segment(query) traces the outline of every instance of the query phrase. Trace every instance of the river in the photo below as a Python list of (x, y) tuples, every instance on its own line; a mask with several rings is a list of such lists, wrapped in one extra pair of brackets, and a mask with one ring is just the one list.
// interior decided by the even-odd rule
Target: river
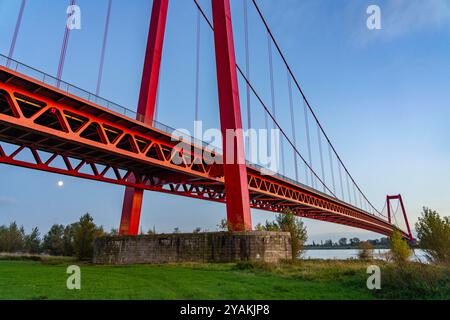
[[(311, 249), (305, 251), (303, 255), (304, 259), (321, 259), (325, 260), (329, 259), (340, 260), (354, 259), (358, 258), (358, 254), (359, 250), (355, 249), (327, 249), (319, 250), (315, 249)], [(412, 257), (411, 258), (412, 261), (423, 262), (428, 262), (423, 251), (419, 249), (415, 249)], [(389, 251), (388, 249), (374, 249), (374, 257), (377, 259), (385, 259), (386, 255)]]

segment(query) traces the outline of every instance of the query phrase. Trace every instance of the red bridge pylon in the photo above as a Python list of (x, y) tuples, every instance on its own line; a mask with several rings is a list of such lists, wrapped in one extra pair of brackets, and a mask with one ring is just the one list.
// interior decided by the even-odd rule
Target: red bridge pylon
[(387, 196), (386, 204), (388, 213), (388, 221), (391, 225), (392, 223), (391, 211), (391, 207), (390, 205), (392, 200), (398, 200), (400, 204), (401, 209), (403, 213), (404, 219), (406, 224), (409, 237), (409, 240), (413, 241), (413, 238), (410, 227), (406, 212), (402, 198), (403, 197), (399, 194), (400, 195)]
[[(245, 161), (239, 161), (240, 157), (245, 159), (245, 151), (243, 137), (238, 135), (233, 142), (234, 146), (227, 146), (226, 131), (241, 132), (242, 124), (237, 73), (230, 4), (230, 0), (212, 0), (212, 9), (214, 24), (214, 32), (219, 100), (220, 118), (223, 140), (224, 158), (227, 159), (227, 149), (234, 154), (234, 161), (230, 164), (224, 164), (224, 170), (228, 224), (236, 231), (252, 230), (249, 189), (247, 178), (247, 169)], [(154, 119), (155, 108), (165, 31), (169, 0), (154, 0), (153, 5), (139, 99), (137, 120), (151, 125)], [(138, 235), (143, 196), (143, 189), (137, 189), (128, 187), (125, 192), (120, 229), (120, 235)], [(131, 175), (129, 179), (135, 179)]]

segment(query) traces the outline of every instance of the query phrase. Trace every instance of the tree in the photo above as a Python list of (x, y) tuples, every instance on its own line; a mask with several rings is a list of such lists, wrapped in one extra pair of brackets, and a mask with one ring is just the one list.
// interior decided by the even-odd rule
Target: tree
[(289, 232), (291, 236), (292, 254), (293, 259), (297, 259), (302, 253), (304, 244), (307, 240), (307, 231), (302, 220), (296, 217), (291, 210), (286, 210), (281, 214), (277, 215), (275, 221), (271, 222), (267, 221), (266, 222), (265, 226), (259, 225), (259, 230), (270, 231), (278, 231)]
[(12, 252), (17, 252), (23, 250), (24, 246), (24, 241), (25, 233), (23, 227), (18, 228), (16, 222), (12, 222), (8, 227), (4, 226), (0, 227), (0, 251), (14, 253)]
[(256, 226), (256, 230), (259, 231), (270, 231), (277, 232), (282, 231), (280, 225), (276, 222), (278, 221), (267, 221), (266, 220), (265, 225), (259, 224)]
[(194, 229), (193, 232), (195, 234), (196, 234), (200, 233), (202, 229), (199, 227), (198, 227)]
[(416, 224), (416, 229), (419, 241), (419, 245), (425, 252), (429, 261), (436, 263), (450, 264), (450, 217), (445, 217), (441, 218), (438, 212), (425, 207), (423, 209), (422, 215)]
[(2, 225), (1, 227), (0, 225), (0, 252), (6, 252), (7, 244), (6, 246), (7, 236), (8, 229), (6, 226)]
[(49, 253), (50, 255), (54, 255), (59, 256), (64, 254), (64, 241), (63, 239), (65, 226), (56, 224), (52, 226), (48, 232), (44, 237), (43, 244), (43, 249)]
[(369, 260), (373, 259), (373, 249), (374, 249), (372, 244), (366, 241), (358, 244), (359, 251), (358, 255), (359, 259), (364, 260)]
[(360, 243), (361, 242), (359, 238), (355, 237), (355, 238), (350, 239), (350, 244), (353, 246), (358, 246)]
[(342, 246), (346, 246), (347, 244), (347, 238), (343, 237), (344, 238), (339, 239), (339, 245)]
[(118, 229), (114, 228), (112, 228), (108, 234), (110, 236), (118, 236), (119, 234), (119, 233)]
[(380, 245), (384, 246), (388, 246), (389, 244), (389, 238), (385, 237), (384, 237), (380, 239)]
[(26, 251), (31, 254), (38, 254), (40, 251), (41, 242), (39, 230), (36, 226), (35, 228), (33, 228), (31, 233), (25, 236), (24, 241), (24, 246)]
[(393, 260), (398, 264), (402, 265), (409, 261), (409, 259), (412, 254), (412, 252), (407, 243), (403, 238), (401, 232), (397, 229), (395, 229), (392, 234), (390, 240), (390, 254)]
[(66, 256), (73, 256), (74, 254), (74, 250), (75, 232), (75, 228), (76, 224), (72, 224), (67, 226), (66, 226), (63, 233), (63, 255)]
[(95, 238), (100, 236), (104, 234), (102, 227), (97, 227), (93, 221), (93, 218), (88, 213), (81, 217), (78, 223), (72, 225), (73, 227), (73, 236), (74, 234), (73, 242), (74, 252), (76, 256), (79, 260), (83, 260), (90, 259), (93, 257), (94, 244)]
[[(227, 219), (222, 219), (218, 225), (217, 226), (218, 231), (223, 232), (228, 232), (233, 230), (233, 228), (231, 224)], [(260, 229), (259, 231), (261, 231)]]
[(157, 234), (155, 226), (153, 226), (153, 228), (148, 230), (147, 235), (155, 235)]

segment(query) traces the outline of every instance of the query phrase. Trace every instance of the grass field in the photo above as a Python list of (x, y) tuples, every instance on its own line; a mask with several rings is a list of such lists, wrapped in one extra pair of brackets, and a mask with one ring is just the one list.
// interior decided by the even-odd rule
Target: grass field
[(355, 261), (307, 261), (297, 264), (286, 264), (277, 267), (247, 264), (216, 264), (212, 265), (198, 264), (168, 265), (107, 266), (81, 265), (81, 291), (71, 291), (66, 288), (66, 268), (72, 262), (59, 260), (53, 261), (13, 261), (5, 260), (0, 262), (0, 299), (159, 299), (313, 299), (373, 299), (378, 297), (366, 288), (366, 268), (371, 263)]

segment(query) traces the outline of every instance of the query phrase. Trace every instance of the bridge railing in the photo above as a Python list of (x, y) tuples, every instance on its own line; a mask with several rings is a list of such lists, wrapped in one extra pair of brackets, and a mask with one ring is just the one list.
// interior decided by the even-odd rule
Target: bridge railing
[(119, 113), (131, 118), (137, 118), (137, 112), (110, 101), (64, 81), (20, 62), (0, 54), (0, 65), (25, 75), (66, 92), (106, 108), (109, 110)]

